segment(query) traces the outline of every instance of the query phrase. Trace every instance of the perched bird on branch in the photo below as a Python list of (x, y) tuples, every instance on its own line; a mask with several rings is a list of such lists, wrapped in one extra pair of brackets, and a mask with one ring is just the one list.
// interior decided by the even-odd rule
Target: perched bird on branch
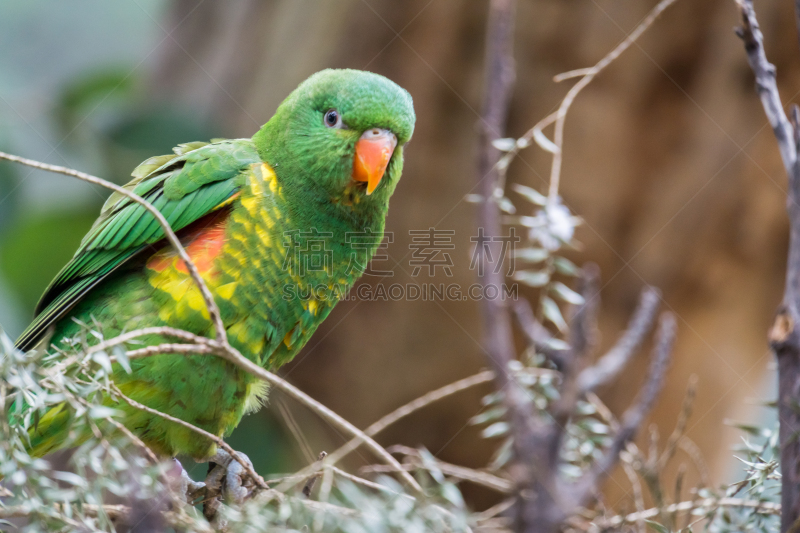
[[(309, 77), (279, 107), (273, 117), (250, 139), (216, 140), (179, 145), (172, 154), (150, 158), (133, 171), (134, 179), (124, 186), (153, 204), (170, 223), (213, 295), (231, 345), (256, 364), (273, 371), (293, 358), (362, 273), (382, 238), (389, 201), (401, 175), (404, 145), (412, 136), (415, 120), (411, 96), (396, 84), (379, 75), (355, 70), (326, 70)], [(75, 255), (47, 288), (37, 307), (37, 316), (17, 342), (19, 349), (30, 349), (46, 338), (56, 347), (66, 347), (90, 327), (108, 338), (143, 327), (167, 326), (213, 337), (213, 326), (201, 293), (154, 217), (133, 200), (116, 193), (110, 197)], [(121, 391), (133, 400), (197, 426), (219, 437), (231, 433), (245, 413), (257, 409), (264, 400), (267, 385), (218, 356), (161, 354), (130, 360), (130, 372), (115, 363), (112, 377)], [(125, 412), (124, 424), (155, 451), (169, 458), (181, 453), (202, 461), (213, 454), (217, 446), (188, 429), (122, 402), (113, 406)], [(65, 445), (72, 415), (63, 404), (42, 415), (31, 435), (31, 453), (39, 457)], [(154, 334), (137, 339), (145, 346), (174, 342), (174, 338)]]

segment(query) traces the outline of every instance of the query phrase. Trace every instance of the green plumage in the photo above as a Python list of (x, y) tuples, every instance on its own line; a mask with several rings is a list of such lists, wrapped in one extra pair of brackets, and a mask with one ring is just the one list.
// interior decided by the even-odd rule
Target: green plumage
[[(313, 75), (283, 102), (272, 119), (252, 138), (179, 145), (172, 155), (151, 158), (138, 166), (128, 187), (158, 208), (179, 236), (214, 294), (231, 344), (256, 363), (273, 370), (290, 360), (308, 340), (339, 299), (359, 277), (383, 235), (388, 202), (402, 171), (402, 148), (412, 135), (415, 117), (409, 94), (384, 77), (359, 71), (329, 70)], [(37, 317), (16, 343), (25, 350), (34, 346), (48, 329), (55, 328), (51, 342), (57, 345), (79, 334), (82, 324), (97, 324), (106, 338), (142, 327), (167, 325), (207, 336), (212, 331), (207, 312), (184, 267), (166, 243), (160, 226), (141, 206), (116, 193), (109, 198), (74, 258), (48, 287), (37, 309)], [(259, 405), (265, 386), (218, 357), (164, 354), (132, 360), (130, 374), (115, 366), (114, 379), (124, 393), (143, 404), (178, 417), (220, 436), (231, 432), (246, 411)], [(155, 450), (169, 457), (182, 452), (201, 460), (214, 452), (214, 446), (181, 427), (126, 405), (114, 405), (126, 412), (125, 424)], [(382, 181), (371, 196), (352, 177), (356, 141), (370, 127), (391, 131), (398, 142)], [(40, 456), (63, 446), (71, 418), (67, 409), (54, 409), (43, 415), (32, 437), (32, 453)], [(324, 123), (325, 113), (333, 108), (341, 115), (343, 127), (331, 128)], [(174, 340), (154, 336), (140, 338), (145, 346)]]

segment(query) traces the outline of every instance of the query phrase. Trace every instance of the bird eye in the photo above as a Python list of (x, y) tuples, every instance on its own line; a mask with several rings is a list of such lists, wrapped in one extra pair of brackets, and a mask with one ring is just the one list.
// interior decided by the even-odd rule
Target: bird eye
[(334, 128), (342, 128), (343, 126), (341, 117), (337, 110), (331, 109), (325, 113), (324, 118), (324, 122), (327, 127)]

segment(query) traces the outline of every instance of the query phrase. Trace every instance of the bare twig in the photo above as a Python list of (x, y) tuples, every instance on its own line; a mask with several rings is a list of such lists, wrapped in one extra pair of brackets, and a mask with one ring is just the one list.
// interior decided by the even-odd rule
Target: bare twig
[(664, 469), (666, 465), (674, 455), (680, 441), (683, 438), (687, 423), (691, 415), (698, 381), (697, 375), (693, 374), (690, 378), (686, 394), (684, 398), (680, 414), (676, 425), (665, 446), (665, 448), (658, 460), (655, 468), (660, 471)]
[[(317, 480), (321, 474), (321, 470), (311, 475), (306, 482), (301, 492), (306, 498), (310, 497), (312, 491), (315, 484)], [(319, 453), (318, 462), (323, 460), (327, 456), (327, 452), (323, 451)]]
[(646, 533), (646, 528), (645, 519), (641, 518), (641, 514), (645, 512), (643, 495), (641, 482), (636, 472), (630, 463), (630, 460), (626, 460), (626, 455), (624, 451), (619, 455), (622, 460), (622, 464), (624, 471), (630, 482), (633, 490), (634, 500), (637, 512), (640, 516), (636, 523), (638, 533)]
[(780, 152), (787, 174), (792, 175), (797, 154), (792, 127), (787, 118), (782, 105), (776, 81), (776, 69), (767, 59), (763, 45), (763, 36), (759, 27), (751, 0), (738, 0), (742, 18), (742, 27), (736, 29), (737, 35), (743, 40), (749, 64), (755, 76), (756, 90), (760, 98), (766, 115), (778, 143)]
[[(435, 466), (444, 474), (460, 480), (471, 482), (505, 494), (512, 493), (513, 485), (511, 481), (505, 478), (486, 472), (448, 463), (435, 458)], [(403, 465), (404, 470), (409, 471), (420, 469), (428, 469), (421, 457), (419, 450), (404, 446), (393, 446), (388, 450), (394, 453), (400, 453), (409, 457), (412, 461)], [(361, 472), (391, 472), (391, 468), (380, 465), (370, 465), (361, 468)]]
[(628, 409), (622, 419), (619, 429), (605, 453), (585, 475), (576, 483), (578, 487), (570, 487), (565, 496), (575, 498), (578, 506), (584, 506), (594, 490), (604, 478), (610, 474), (613, 467), (618, 461), (620, 453), (634, 436), (652, 407), (663, 385), (671, 356), (672, 348), (676, 331), (675, 317), (669, 313), (664, 313), (661, 317), (650, 368), (647, 379), (636, 401)]
[(787, 208), (790, 224), (790, 235), (785, 288), (782, 304), (769, 335), (769, 340), (778, 362), (778, 416), (780, 423), (779, 435), (781, 454), (781, 499), (782, 503), (781, 532), (792, 530), (800, 517), (800, 441), (796, 438), (800, 431), (800, 412), (797, 408), (797, 399), (800, 388), (800, 338), (796, 327), (800, 318), (800, 203), (800, 164), (797, 157), (800, 140), (800, 113), (793, 106), (793, 125), (789, 122), (784, 111), (777, 86), (775, 67), (768, 61), (764, 50), (763, 39), (754, 11), (752, 0), (738, 0), (743, 25), (736, 30), (737, 35), (743, 40), (748, 62), (755, 76), (755, 85), (765, 113), (774, 133), (788, 178)]
[[(163, 511), (162, 515), (165, 523), (179, 530), (184, 530), (189, 528), (193, 531), (208, 533), (214, 533), (214, 529), (202, 520), (192, 520), (185, 512), (181, 511)], [(124, 505), (104, 505), (84, 504), (80, 507), (84, 515), (88, 517), (97, 517), (104, 514), (112, 523), (123, 520), (131, 514), (131, 507)], [(33, 509), (28, 505), (0, 508), (0, 519), (23, 518), (41, 514), (41, 509)], [(63, 515), (60, 519), (73, 526), (77, 532), (85, 530), (84, 525)], [(67, 506), (55, 502), (52, 509), (60, 514), (64, 514)]]
[(158, 222), (164, 232), (167, 239), (184, 262), (195, 284), (200, 291), (212, 322), (214, 326), (217, 340), (221, 343), (227, 344), (227, 338), (221, 315), (210, 291), (200, 275), (198, 270), (164, 216), (151, 204), (140, 196), (125, 188), (98, 177), (66, 167), (48, 164), (2, 152), (0, 152), (0, 158), (42, 170), (66, 175), (113, 190), (117, 193), (128, 198), (144, 207)]
[[(398, 470), (399, 474), (412, 489), (421, 494), (423, 490), (416, 481), (408, 473), (401, 471), (399, 463), (382, 447), (370, 437), (357, 428), (351, 423), (283, 379), (259, 366), (245, 357), (230, 345), (222, 345), (214, 340), (196, 337), (197, 345), (165, 344), (158, 345), (157, 349), (149, 347), (139, 350), (128, 352), (129, 356), (140, 357), (151, 356), (157, 353), (206, 354), (221, 357), (241, 369), (267, 382), (286, 393), (325, 419), (334, 426), (356, 437), (368, 447), (379, 457)], [(318, 462), (307, 468), (306, 474), (320, 468)]]
[(536, 318), (529, 302), (525, 299), (519, 299), (513, 303), (514, 316), (528, 342), (536, 351), (549, 359), (555, 364), (557, 368), (562, 369), (564, 365), (565, 350), (556, 349), (552, 347), (553, 338), (549, 331)]
[(154, 335), (169, 337), (174, 337), (187, 342), (194, 343), (195, 345), (204, 343), (209, 339), (180, 329), (164, 326), (156, 326), (143, 328), (124, 333), (89, 347), (85, 351), (86, 355), (90, 355), (101, 351), (105, 351), (119, 345), (129, 343), (140, 337)]
[(694, 441), (684, 435), (681, 438), (678, 443), (678, 447), (691, 459), (697, 471), (703, 486), (707, 487), (711, 486), (711, 476), (710, 471), (706, 463), (701, 450)]
[(130, 398), (121, 391), (113, 382), (110, 387), (114, 394), (118, 396), (134, 408), (144, 411), (184, 427), (208, 439), (224, 450), (235, 460), (239, 463), (258, 486), (262, 489), (268, 489), (269, 487), (262, 477), (254, 470), (250, 464), (246, 461), (221, 438), (188, 422), (144, 405)]
[[(494, 377), (494, 373), (490, 371), (484, 371), (427, 393), (422, 396), (386, 415), (363, 431), (363, 434), (372, 437), (399, 420), (415, 412), (432, 403), (463, 390), (491, 381)], [(328, 456), (326, 463), (334, 464), (361, 445), (363, 441), (360, 437), (356, 437)]]
[(695, 509), (710, 510), (716, 508), (745, 508), (752, 509), (756, 512), (767, 515), (779, 515), (781, 511), (781, 504), (737, 498), (705, 498), (705, 499), (686, 501), (669, 505), (663, 508), (652, 508), (645, 511), (607, 518), (599, 518), (593, 521), (594, 525), (601, 529), (612, 529), (627, 523), (635, 523), (639, 521), (654, 518), (663, 513), (674, 513), (691, 511)]
[[(584, 88), (593, 80), (595, 76), (615, 60), (648, 29), (661, 13), (677, 0), (661, 0), (650, 12), (634, 31), (623, 41), (593, 67), (583, 70), (581, 78), (567, 93), (556, 113), (546, 118), (530, 130), (528, 139), (532, 138), (537, 140), (542, 148), (553, 153), (548, 198), (551, 203), (557, 201), (563, 154), (564, 123), (569, 109), (580, 91)], [(543, 145), (538, 139), (545, 136), (541, 133), (545, 126), (555, 122), (554, 140)], [(572, 71), (556, 78), (556, 81), (576, 76), (576, 71)]]
[(578, 379), (579, 390), (584, 394), (608, 383), (613, 380), (639, 350), (653, 326), (660, 300), (660, 295), (657, 289), (649, 287), (642, 291), (638, 305), (624, 333), (614, 346), (592, 366), (583, 370)]
[(397, 496), (412, 500), (412, 501), (417, 499), (407, 494), (401, 494), (385, 486), (351, 474), (335, 466), (326, 466), (329, 468), (336, 474), (355, 483), (371, 488), (378, 491), (388, 493)]

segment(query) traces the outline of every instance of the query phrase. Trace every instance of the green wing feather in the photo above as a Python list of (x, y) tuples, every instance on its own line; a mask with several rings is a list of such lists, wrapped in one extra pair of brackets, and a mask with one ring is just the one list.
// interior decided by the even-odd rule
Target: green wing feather
[[(174, 231), (178, 231), (207, 214), (236, 193), (241, 184), (237, 178), (247, 166), (261, 161), (250, 139), (237, 139), (182, 144), (174, 149), (174, 154), (150, 158), (137, 167), (132, 174), (134, 179), (123, 187), (147, 200), (163, 214)], [(17, 341), (17, 346), (24, 350), (30, 349), (49, 326), (57, 321), (94, 287), (109, 275), (148, 247), (164, 238), (164, 233), (157, 220), (141, 205), (118, 193), (113, 193), (105, 203), (97, 220), (82, 241), (80, 247), (72, 259), (61, 271), (45, 291), (36, 308), (37, 316)]]

